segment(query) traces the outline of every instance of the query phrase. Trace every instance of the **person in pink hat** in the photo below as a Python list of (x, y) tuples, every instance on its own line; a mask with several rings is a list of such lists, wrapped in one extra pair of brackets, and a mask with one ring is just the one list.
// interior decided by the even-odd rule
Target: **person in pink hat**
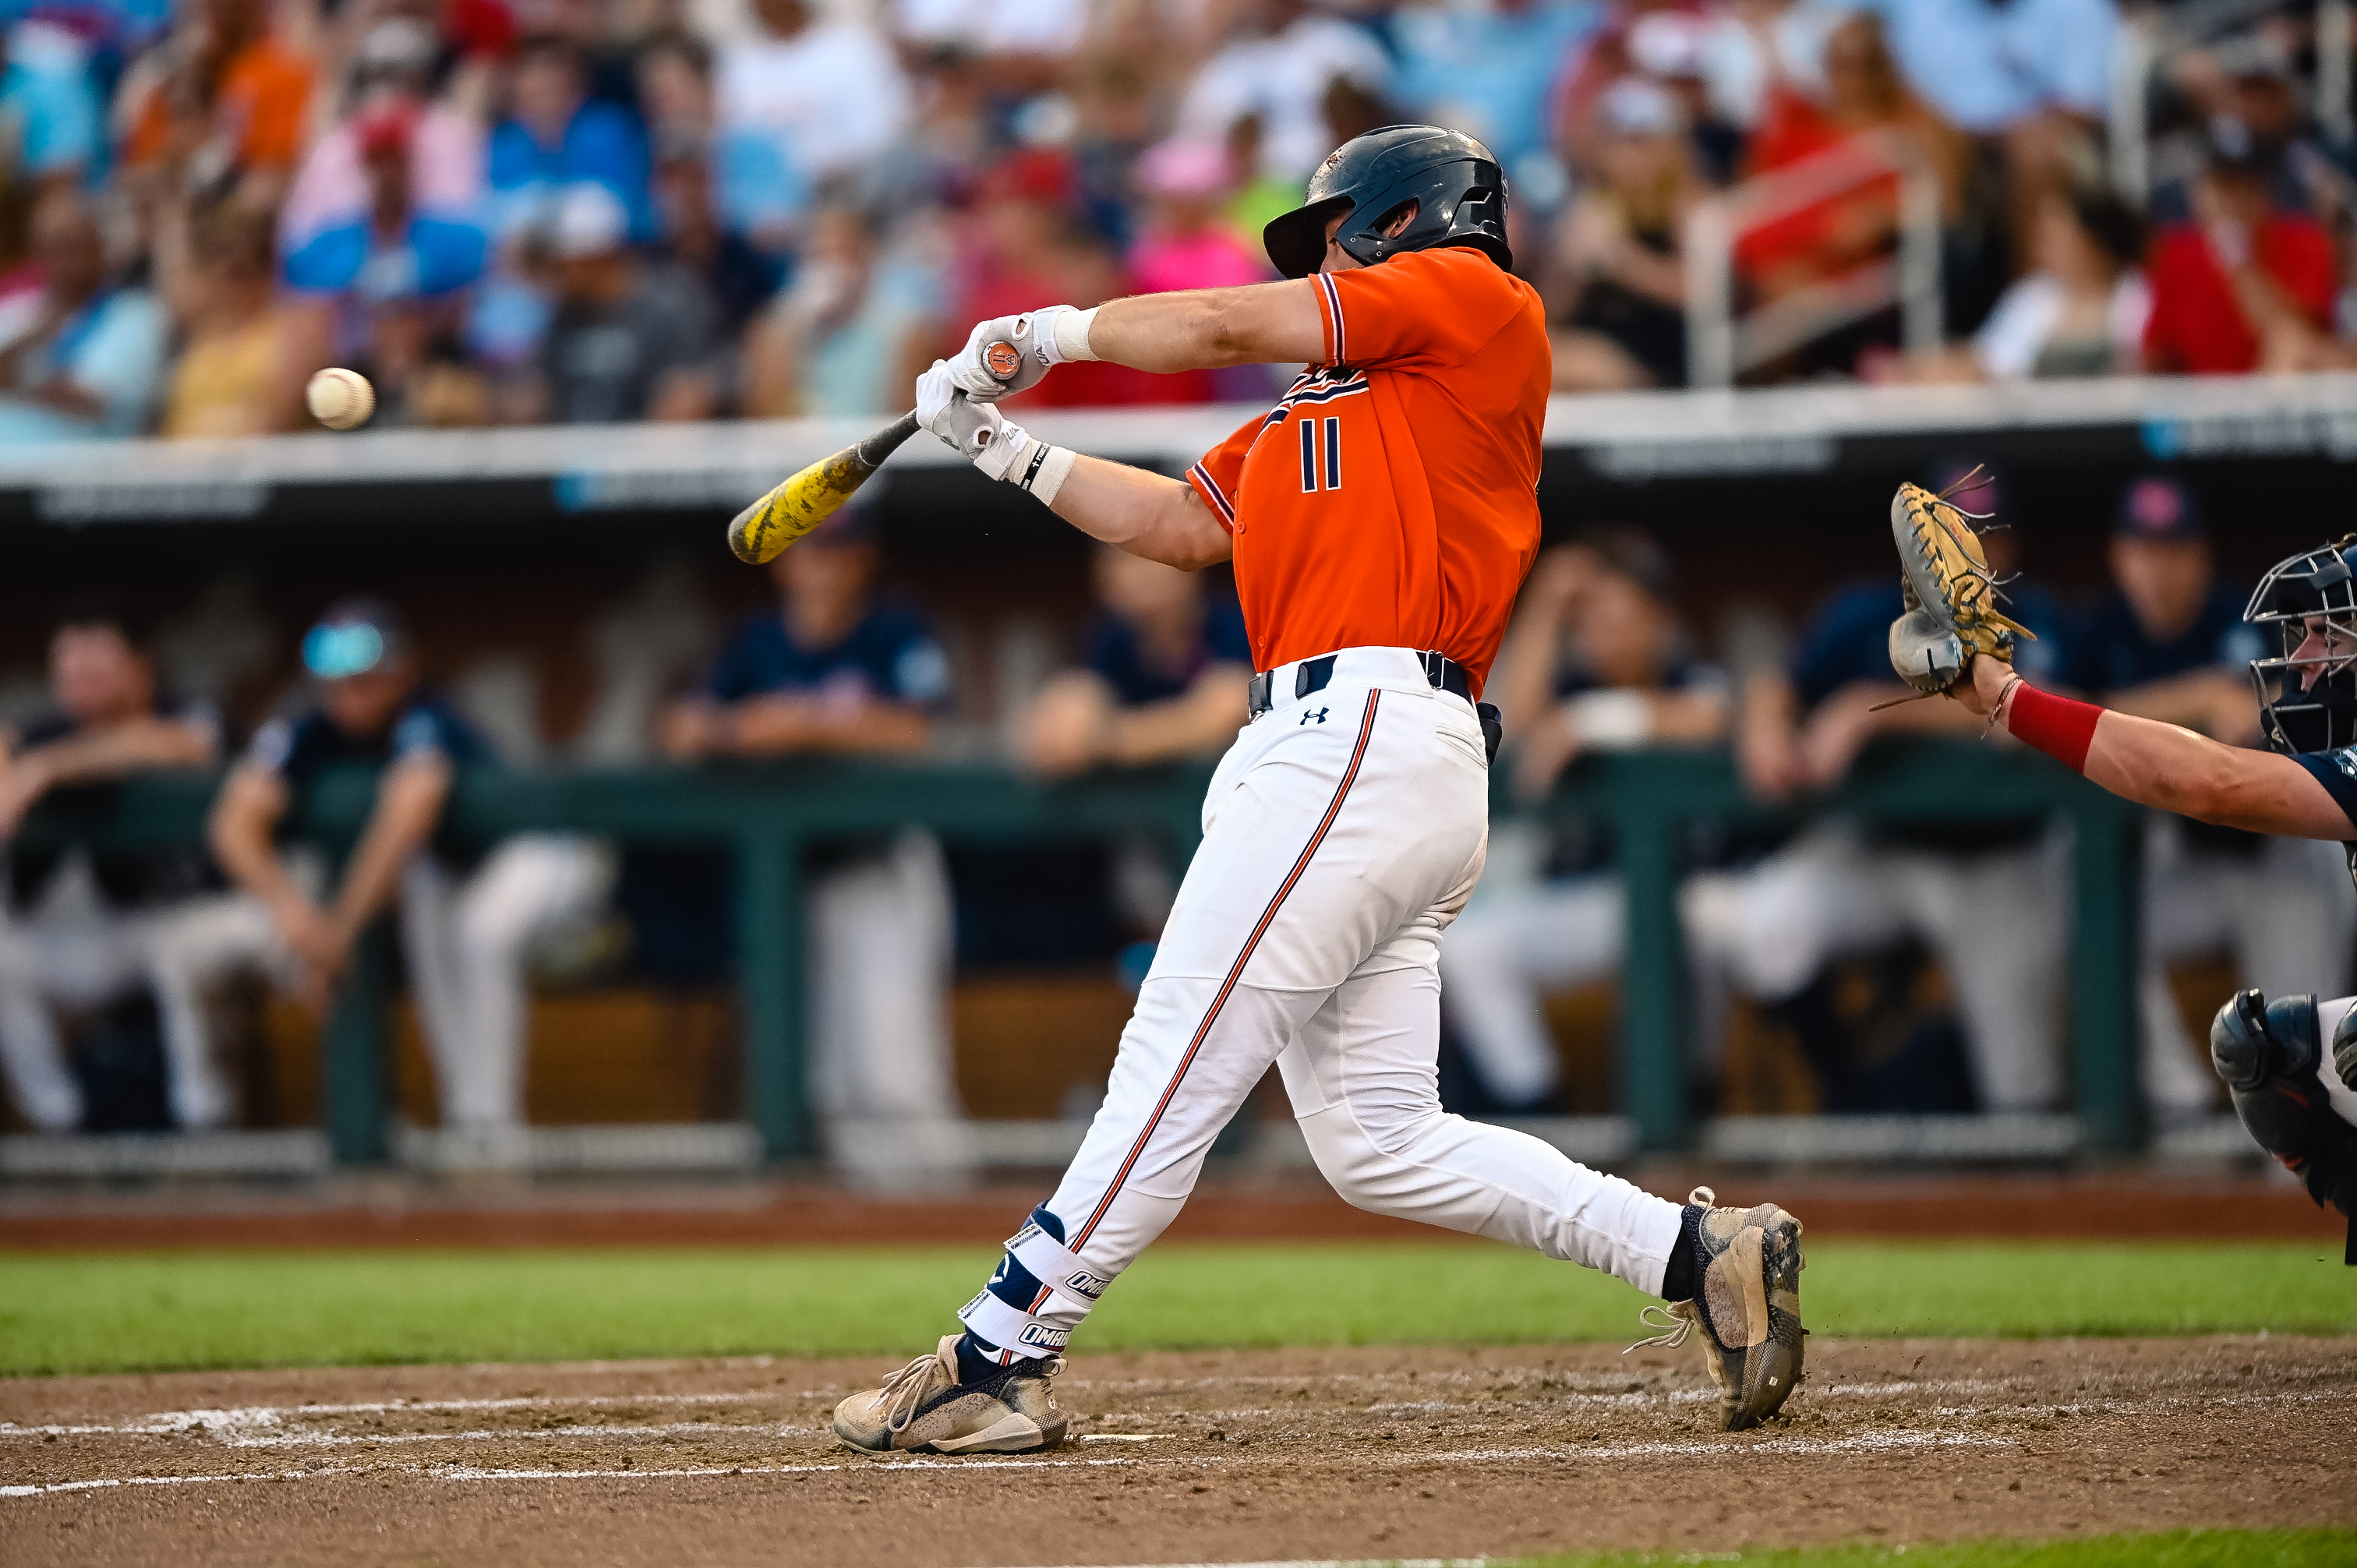
[[(1267, 281), (1275, 275), (1258, 247), (1239, 234), (1227, 221), (1223, 210), (1233, 187), (1228, 150), (1217, 143), (1173, 138), (1151, 146), (1138, 160), (1135, 178), (1146, 204), (1146, 221), (1128, 255), (1129, 272), (1137, 293), (1151, 293), (1234, 286)], [(1265, 397), (1269, 389), (1265, 367), (1250, 366), (1230, 371), (1196, 371), (1168, 378), (1174, 401), (1234, 401)]]

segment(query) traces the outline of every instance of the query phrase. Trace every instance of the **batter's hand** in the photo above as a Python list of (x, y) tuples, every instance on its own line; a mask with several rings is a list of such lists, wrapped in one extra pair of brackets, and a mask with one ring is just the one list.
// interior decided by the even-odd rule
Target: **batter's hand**
[(917, 382), (917, 413), (918, 421), (990, 478), (1005, 479), (1018, 458), (1037, 446), (1020, 425), (1006, 419), (992, 404), (974, 403), (952, 380), (949, 362), (937, 361)]
[[(992, 318), (974, 326), (964, 347), (949, 363), (955, 384), (976, 403), (987, 403), (1037, 385), (1053, 366), (1064, 361), (1056, 338), (1060, 320), (1080, 314), (1070, 306), (1053, 306), (1037, 311)], [(1001, 345), (1013, 348), (1011, 357)]]

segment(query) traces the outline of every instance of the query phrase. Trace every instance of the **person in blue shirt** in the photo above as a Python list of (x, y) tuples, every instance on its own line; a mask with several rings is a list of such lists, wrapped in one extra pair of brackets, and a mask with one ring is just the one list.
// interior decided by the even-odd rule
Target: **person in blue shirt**
[[(491, 760), (488, 744), (450, 703), (424, 682), (418, 654), (402, 617), (379, 600), (350, 599), (330, 607), (303, 639), (303, 663), (317, 685), (313, 703), (262, 725), (224, 785), (210, 817), (210, 840), (221, 869), (267, 908), (297, 996), (321, 1009), (370, 922), (397, 902), (406, 965), (435, 1073), (441, 1125), (462, 1139), (448, 1152), (457, 1163), (506, 1164), (521, 1155), (525, 1053), (525, 952), (534, 938), (597, 904), (608, 874), (601, 857), (583, 840), (524, 833), (490, 845), (459, 833), (446, 811), (460, 768)], [(322, 899), (301, 861), (282, 861), (274, 842), (278, 829), (332, 770), (373, 769), (375, 801), (332, 897)]]
[(482, 276), (488, 237), (467, 215), (426, 212), (414, 206), (411, 159), (422, 106), (398, 97), (381, 101), (363, 111), (354, 129), (370, 198), (368, 210), (323, 228), (286, 256), (281, 274), (300, 305), (330, 313), (325, 334), (336, 362), (362, 371), (377, 388), (380, 424), (404, 423), (429, 354), (454, 360), (463, 293)]
[[(913, 828), (884, 838), (825, 845), (809, 863), (810, 1096), (830, 1159), (845, 1178), (873, 1188), (927, 1184), (969, 1169), (973, 1158), (954, 1082), (947, 1013), (952, 940), (952, 898), (942, 850), (931, 834)], [(737, 628), (698, 690), (665, 711), (659, 737), (673, 758), (699, 764), (814, 755), (906, 757), (923, 751), (932, 737), (934, 715), (949, 694), (948, 661), (922, 617), (877, 593), (881, 553), (866, 507), (848, 506), (780, 556), (770, 568), (780, 599)]]
[(141, 435), (159, 390), (170, 330), (166, 312), (147, 290), (111, 286), (96, 216), (77, 191), (58, 189), (44, 199), (35, 212), (32, 250), (46, 276), (36, 312), (16, 335), (0, 345), (0, 445)]
[(37, 184), (96, 188), (106, 171), (104, 114), (81, 43), (68, 30), (50, 22), (20, 21), (0, 35), (0, 55), (5, 55), (5, 68), (0, 68), (0, 124), (6, 127), (5, 141), (14, 152), (16, 175)]
[[(1946, 972), (1980, 1108), (1996, 1112), (2051, 1111), (2063, 1092), (2061, 1022), (2065, 884), (2060, 845), (2041, 821), (1949, 824), (1932, 830), (1835, 818), (1816, 821), (1748, 874), (1731, 928), (1730, 979), (1757, 1000), (1772, 1005), (1796, 1000), (1829, 961), (1887, 947), (1910, 936), (1922, 941)], [(1896, 575), (1835, 591), (1812, 619), (1789, 670), (1760, 669), (1746, 679), (1737, 754), (1748, 788), (1765, 800), (1789, 800), (1838, 786), (1872, 739), (1892, 734), (1978, 736), (1984, 726), (1954, 702), (1916, 701), (1890, 670), (1887, 628), (1903, 608)], [(2026, 667), (2050, 673), (2068, 655), (2064, 623), (2051, 596), (2018, 581), (2006, 587), (2007, 611), (2038, 636), (2017, 653)], [(1982, 476), (1966, 484), (1942, 476), (1959, 507), (1988, 518), (1999, 512), (1996, 480)], [(2018, 535), (1999, 526), (1981, 534), (1994, 570), (2007, 578), (2018, 561)], [(2003, 921), (1979, 918), (1990, 907), (2007, 910)]]
[[(2212, 1109), (2217, 1091), (2168, 983), (2170, 966), (2213, 954), (2231, 953), (2242, 983), (2274, 996), (2298, 990), (2336, 996), (2347, 989), (2357, 931), (2357, 898), (2337, 848), (2326, 842), (2249, 833), (2168, 813), (2153, 813), (2145, 832), (2140, 1004), (2146, 1084), (2161, 1120), (2183, 1120)], [(2063, 682), (2115, 711), (2181, 726), (2231, 746), (2253, 749), (2264, 744), (2249, 663), (2266, 653), (2260, 628), (2243, 619), (2246, 595), (2216, 580), (2213, 552), (2198, 497), (2181, 480), (2145, 475), (2124, 489), (2108, 552), (2115, 593), (2091, 616)]]
[(1606, 8), (1593, 0), (1494, 0), (1489, 6), (1405, 7), (1394, 14), (1394, 33), (1401, 67), (1393, 85), (1395, 99), (1425, 118), (1447, 124), (1477, 136), (1496, 154), (1512, 179), (1523, 179), (1525, 158), (1547, 152), (1549, 94), (1560, 78), (1573, 48), (1598, 27)]
[(566, 187), (589, 182), (607, 188), (630, 216), (631, 239), (642, 242), (654, 239), (656, 227), (649, 189), (650, 160), (646, 134), (635, 112), (623, 104), (589, 96), (587, 70), (577, 45), (559, 35), (541, 33), (520, 43), (513, 70), (511, 115), (492, 129), (488, 148), (488, 179), (497, 217), (493, 227), (503, 239), (540, 221), (555, 197)]
[(1233, 739), (1244, 718), (1252, 658), (1241, 610), (1232, 595), (1211, 592), (1203, 577), (1102, 546), (1093, 553), (1092, 574), (1099, 611), (1084, 631), (1081, 661), (1043, 685), (1021, 725), (1023, 760), (1035, 771), (1053, 779), (1103, 766), (1130, 766), (1215, 755)]

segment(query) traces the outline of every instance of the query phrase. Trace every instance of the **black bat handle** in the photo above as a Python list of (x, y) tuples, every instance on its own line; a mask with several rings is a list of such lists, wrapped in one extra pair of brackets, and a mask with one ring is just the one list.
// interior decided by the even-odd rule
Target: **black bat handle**
[(881, 466), (890, 455), (920, 429), (913, 409), (890, 425), (859, 443), (855, 449), (858, 461), (871, 470)]

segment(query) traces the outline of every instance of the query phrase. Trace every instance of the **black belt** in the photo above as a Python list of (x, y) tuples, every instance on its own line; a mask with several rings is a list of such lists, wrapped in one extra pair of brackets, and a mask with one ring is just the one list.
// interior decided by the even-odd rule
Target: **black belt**
[[(1437, 652), (1422, 650), (1416, 654), (1430, 686), (1472, 703), (1469, 675), (1461, 664)], [(1336, 654), (1297, 661), (1292, 700), (1298, 700), (1328, 687), (1332, 679), (1337, 658)], [(1253, 675), (1248, 690), (1248, 717), (1256, 719), (1275, 706), (1274, 671), (1260, 671)]]

